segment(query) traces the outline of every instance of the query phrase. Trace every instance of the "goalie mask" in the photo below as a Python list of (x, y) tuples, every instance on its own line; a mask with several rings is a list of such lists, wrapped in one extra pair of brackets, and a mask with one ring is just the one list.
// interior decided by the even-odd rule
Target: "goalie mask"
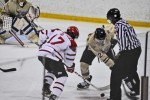
[(27, 0), (18, 0), (18, 3), (20, 7), (23, 7), (26, 1)]
[(107, 13), (107, 18), (108, 22), (114, 24), (119, 20), (121, 19), (120, 11), (116, 8), (114, 8), (110, 9)]
[(67, 32), (66, 33), (74, 39), (79, 37), (79, 31), (77, 27), (75, 26), (71, 26), (67, 28)]

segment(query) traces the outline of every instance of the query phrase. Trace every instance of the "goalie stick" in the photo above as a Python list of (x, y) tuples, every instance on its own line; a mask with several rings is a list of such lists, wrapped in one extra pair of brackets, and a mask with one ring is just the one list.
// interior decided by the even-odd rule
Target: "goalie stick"
[(16, 71), (16, 68), (4, 69), (0, 68), (1, 71), (4, 72), (9, 72)]
[(10, 34), (17, 40), (20, 45), (24, 47), (24, 44), (21, 40), (13, 31), (9, 31)]

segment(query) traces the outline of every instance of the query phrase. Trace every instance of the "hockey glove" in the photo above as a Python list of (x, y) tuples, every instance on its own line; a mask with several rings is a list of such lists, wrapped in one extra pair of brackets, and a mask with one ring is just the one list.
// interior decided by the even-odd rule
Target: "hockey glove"
[(75, 64), (74, 62), (73, 65), (70, 67), (66, 67), (68, 72), (73, 73), (74, 72)]
[(106, 65), (110, 68), (114, 66), (114, 61), (108, 57), (105, 53), (99, 53), (98, 56)]
[(40, 8), (36, 6), (37, 7), (31, 6), (28, 11), (26, 15), (27, 19), (31, 22), (35, 20), (34, 19), (38, 18), (40, 15)]
[(104, 63), (111, 68), (112, 67), (114, 66), (114, 61), (112, 59), (108, 58), (107, 58), (103, 60)]

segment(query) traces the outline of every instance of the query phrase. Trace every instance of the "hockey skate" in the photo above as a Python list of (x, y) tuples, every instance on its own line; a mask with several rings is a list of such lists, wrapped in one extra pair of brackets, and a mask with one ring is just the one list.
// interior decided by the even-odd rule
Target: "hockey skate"
[(139, 93), (134, 92), (136, 91), (132, 91), (128, 94), (131, 96), (135, 96), (134, 97), (139, 95)]
[(49, 90), (50, 85), (46, 83), (45, 82), (42, 90), (42, 92), (43, 90), (42, 95), (44, 95), (44, 96), (49, 98), (51, 94), (50, 88)]
[(51, 94), (49, 98), (49, 100), (57, 100), (58, 97), (56, 96), (57, 95)]
[[(90, 85), (91, 84), (89, 84), (85, 81), (83, 82), (82, 82), (77, 85), (77, 89), (80, 89), (78, 90), (83, 89), (88, 89)], [(90, 82), (91, 82), (92, 76), (90, 74), (90, 76), (87, 80)]]

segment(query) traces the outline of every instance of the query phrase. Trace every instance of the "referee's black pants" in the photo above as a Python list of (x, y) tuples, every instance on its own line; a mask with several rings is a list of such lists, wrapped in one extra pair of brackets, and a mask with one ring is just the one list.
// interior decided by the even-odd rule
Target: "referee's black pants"
[(115, 65), (114, 65), (111, 73), (110, 86), (110, 98), (112, 98), (114, 100), (121, 100), (121, 87), (122, 79), (126, 78), (127, 77), (134, 77), (132, 78), (136, 79), (137, 83), (138, 83), (135, 91), (138, 92), (139, 92), (140, 84), (139, 75), (138, 77), (137, 68), (138, 60), (140, 56), (141, 52), (141, 47), (137, 47), (139, 48), (136, 48), (132, 50), (121, 51), (120, 54), (120, 55), (116, 61), (115, 60)]

